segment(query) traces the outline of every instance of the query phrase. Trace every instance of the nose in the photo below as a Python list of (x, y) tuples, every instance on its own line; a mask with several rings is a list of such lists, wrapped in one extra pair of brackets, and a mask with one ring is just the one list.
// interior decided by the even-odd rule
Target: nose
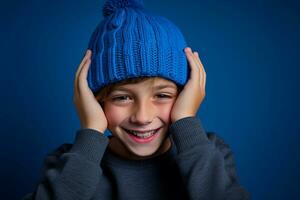
[(130, 119), (131, 122), (140, 125), (146, 125), (152, 123), (153, 119), (155, 116), (155, 109), (151, 102), (145, 101), (141, 101), (134, 105), (133, 111), (131, 116)]

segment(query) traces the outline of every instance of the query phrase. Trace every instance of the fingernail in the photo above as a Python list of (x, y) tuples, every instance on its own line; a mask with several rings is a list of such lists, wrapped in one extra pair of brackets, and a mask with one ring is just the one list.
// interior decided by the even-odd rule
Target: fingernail
[(91, 50), (88, 49), (86, 52), (86, 55), (90, 54)]

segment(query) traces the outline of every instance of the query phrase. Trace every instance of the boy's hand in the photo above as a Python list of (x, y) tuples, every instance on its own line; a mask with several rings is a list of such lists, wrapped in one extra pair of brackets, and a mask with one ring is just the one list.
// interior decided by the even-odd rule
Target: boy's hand
[(190, 69), (190, 77), (188, 81), (185, 85), (183, 89), (178, 96), (173, 106), (171, 113), (171, 119), (172, 123), (180, 119), (187, 117), (195, 116), (199, 107), (203, 100), (205, 96), (206, 73), (202, 64), (196, 51), (194, 54), (190, 48), (185, 48), (185, 53), (187, 57)]
[(91, 61), (91, 54), (92, 54), (91, 50), (87, 50), (87, 51), (77, 70), (74, 82), (74, 93), (73, 100), (77, 110), (80, 119), (81, 127), (86, 128), (94, 129), (102, 133), (107, 129), (107, 125), (108, 123), (106, 117), (100, 104), (95, 97), (93, 93), (90, 89), (88, 85), (87, 78), (88, 71)]

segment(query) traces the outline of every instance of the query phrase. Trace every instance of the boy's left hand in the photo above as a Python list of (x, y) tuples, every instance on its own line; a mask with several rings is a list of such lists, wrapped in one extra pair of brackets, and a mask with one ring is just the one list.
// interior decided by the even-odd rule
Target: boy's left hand
[(199, 107), (203, 100), (205, 96), (206, 73), (202, 64), (200, 60), (197, 52), (194, 52), (188, 47), (184, 49), (189, 64), (190, 70), (190, 77), (188, 81), (185, 85), (183, 89), (178, 96), (173, 106), (171, 113), (171, 119), (172, 123), (180, 119), (187, 117), (195, 116)]

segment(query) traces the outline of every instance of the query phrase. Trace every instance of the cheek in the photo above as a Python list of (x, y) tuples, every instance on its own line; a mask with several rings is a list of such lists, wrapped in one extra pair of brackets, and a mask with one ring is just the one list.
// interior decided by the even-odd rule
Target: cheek
[(104, 106), (104, 112), (107, 119), (109, 128), (111, 128), (117, 126), (124, 120), (125, 116), (125, 112), (118, 108), (113, 106), (107, 105), (108, 106)]
[[(107, 119), (109, 128), (111, 129), (114, 127), (118, 126), (128, 117), (128, 113), (126, 109), (122, 109), (119, 107), (114, 106), (110, 105), (106, 105), (105, 107), (104, 105), (104, 112)], [(169, 104), (158, 105), (153, 109), (157, 109), (157, 116), (155, 117), (158, 117), (166, 123), (169, 123), (171, 119), (170, 118), (171, 113), (174, 102)]]
[(169, 123), (171, 115), (171, 111), (173, 106), (173, 104), (167, 104), (169, 105), (160, 106), (158, 110), (159, 110), (159, 115), (162, 120), (167, 123)]

